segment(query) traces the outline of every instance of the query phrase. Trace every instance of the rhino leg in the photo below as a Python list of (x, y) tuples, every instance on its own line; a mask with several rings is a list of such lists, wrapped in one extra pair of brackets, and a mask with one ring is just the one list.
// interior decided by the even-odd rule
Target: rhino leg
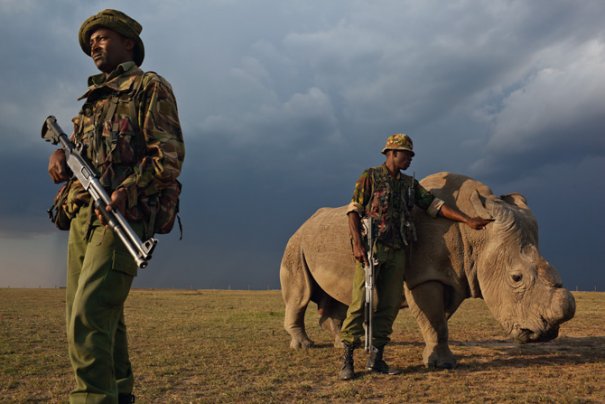
[(411, 292), (406, 286), (405, 290), (406, 298), (411, 311), (415, 317), (419, 326), (425, 342), (425, 347), (423, 353), (423, 363), (429, 368), (445, 368), (449, 369), (456, 366), (456, 360), (448, 345), (448, 327), (444, 301), (444, 286), (440, 282), (434, 281), (430, 281), (417, 286)]
[(294, 235), (288, 243), (280, 268), (280, 279), (282, 294), (285, 305), (285, 310), (284, 327), (291, 337), (290, 347), (294, 349), (307, 348), (311, 347), (314, 343), (308, 336), (305, 329), (304, 318), (307, 307), (311, 299), (313, 282), (301, 251), (300, 252), (297, 234)]
[(331, 333), (334, 339), (334, 347), (339, 348), (343, 347), (342, 341), (340, 339), (340, 332), (345, 315), (346, 317), (347, 306), (334, 299), (322, 290), (321, 291), (321, 295), (318, 300), (318, 312), (320, 316), (319, 323), (321, 327)]
[(313, 347), (314, 343), (307, 335), (304, 325), (304, 317), (306, 309), (306, 305), (303, 307), (290, 306), (286, 305), (284, 327), (291, 337), (290, 347), (294, 349), (307, 348)]

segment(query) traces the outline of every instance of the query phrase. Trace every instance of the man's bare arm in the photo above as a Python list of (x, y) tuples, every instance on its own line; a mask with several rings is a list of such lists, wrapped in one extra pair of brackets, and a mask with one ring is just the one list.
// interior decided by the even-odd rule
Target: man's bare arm
[(366, 250), (363, 244), (361, 234), (361, 220), (359, 214), (354, 211), (347, 214), (348, 218), (349, 228), (352, 239), (353, 249), (353, 253), (356, 260), (362, 263), (367, 266), (368, 264)]
[(463, 223), (476, 230), (484, 229), (486, 225), (495, 220), (493, 219), (486, 219), (479, 217), (474, 217), (472, 218), (457, 209), (444, 204), (439, 211), (439, 215), (450, 220)]

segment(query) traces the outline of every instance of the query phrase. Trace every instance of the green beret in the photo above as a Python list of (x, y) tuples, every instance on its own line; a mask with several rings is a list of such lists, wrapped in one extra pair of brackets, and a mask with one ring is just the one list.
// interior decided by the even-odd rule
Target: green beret
[(135, 45), (133, 55), (135, 63), (139, 66), (142, 64), (144, 57), (144, 45), (139, 35), (142, 31), (142, 27), (138, 22), (122, 12), (110, 9), (106, 9), (86, 19), (81, 26), (79, 33), (79, 42), (84, 53), (90, 56), (91, 51), (90, 44), (90, 37), (95, 30), (101, 27), (107, 28), (120, 34), (124, 37), (135, 40)]

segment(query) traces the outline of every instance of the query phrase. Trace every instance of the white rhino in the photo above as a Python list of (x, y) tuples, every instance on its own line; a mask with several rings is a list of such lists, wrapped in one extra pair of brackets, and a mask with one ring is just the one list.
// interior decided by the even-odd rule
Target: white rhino
[[(414, 244), (411, 261), (405, 273), (405, 301), (416, 318), (426, 344), (423, 354), (423, 361), (427, 367), (452, 368), (457, 362), (449, 348), (447, 321), (465, 298), (483, 298), (491, 312), (510, 336), (520, 342), (547, 341), (557, 337), (560, 324), (572, 318), (575, 313), (575, 300), (569, 291), (563, 288), (558, 273), (539, 253), (537, 223), (523, 196), (517, 193), (496, 197), (488, 186), (468, 177), (442, 171), (420, 181), (422, 185), (438, 197), (472, 217), (477, 216), (496, 219), (483, 230), (474, 230), (465, 225), (440, 218), (434, 219), (418, 209), (414, 213), (419, 241)], [(334, 334), (336, 346), (341, 346), (338, 333), (350, 302), (354, 267), (345, 206), (337, 208), (321, 208), (304, 223), (289, 240), (281, 262), (280, 279), (285, 307), (285, 328), (291, 336), (291, 348), (308, 347), (314, 345), (305, 332), (304, 313), (310, 301), (317, 303), (320, 316), (320, 324)]]

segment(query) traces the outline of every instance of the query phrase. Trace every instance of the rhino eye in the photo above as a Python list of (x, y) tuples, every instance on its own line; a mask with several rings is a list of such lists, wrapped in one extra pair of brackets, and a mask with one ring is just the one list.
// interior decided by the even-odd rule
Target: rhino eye
[(519, 282), (521, 281), (523, 277), (522, 274), (513, 274), (512, 276), (512, 280), (515, 282)]

